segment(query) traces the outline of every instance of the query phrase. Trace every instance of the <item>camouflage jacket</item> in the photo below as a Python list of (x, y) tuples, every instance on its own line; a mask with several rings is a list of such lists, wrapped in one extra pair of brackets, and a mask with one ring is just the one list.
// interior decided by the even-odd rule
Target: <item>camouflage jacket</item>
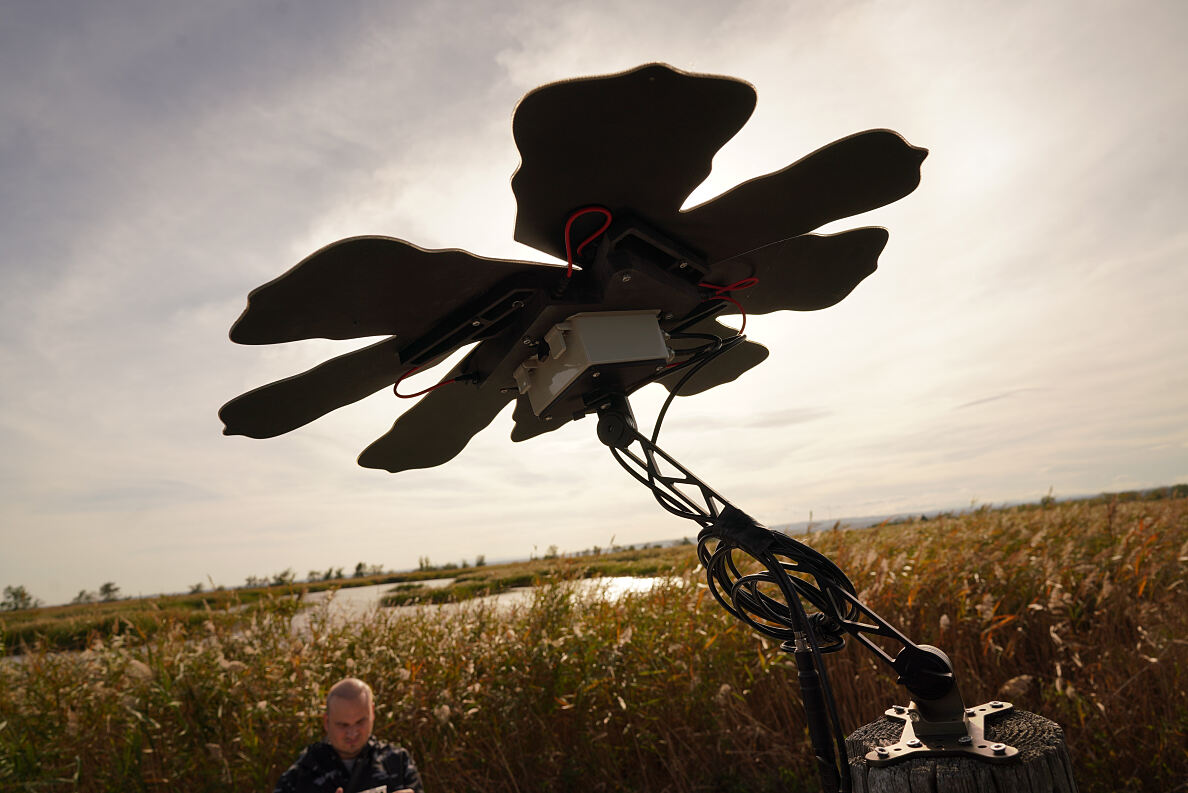
[(418, 771), (408, 751), (372, 736), (354, 763), (353, 769), (349, 772), (333, 747), (324, 740), (307, 746), (292, 765), (280, 778), (273, 793), (334, 793), (340, 786), (345, 793), (390, 793), (406, 788), (423, 793), (423, 788)]

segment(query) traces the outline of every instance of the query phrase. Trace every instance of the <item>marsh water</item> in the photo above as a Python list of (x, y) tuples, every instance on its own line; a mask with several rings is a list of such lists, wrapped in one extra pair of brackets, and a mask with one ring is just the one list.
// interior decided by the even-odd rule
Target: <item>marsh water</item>
[[(379, 608), (382, 597), (393, 589), (395, 585), (386, 584), (321, 591), (307, 594), (302, 601), (311, 605), (293, 617), (292, 626), (295, 631), (308, 626), (312, 611), (320, 607), (328, 609), (331, 619), (351, 620), (362, 617), (371, 611)], [(656, 585), (670, 579), (661, 577), (617, 576), (577, 580), (571, 583), (574, 593), (580, 597), (614, 600), (626, 594), (648, 592)], [(517, 587), (501, 593), (474, 599), (474, 602), (484, 603), (506, 608), (528, 604), (536, 587)], [(455, 608), (457, 603), (428, 605), (423, 604), (389, 607), (398, 612), (402, 610)], [(440, 588), (453, 584), (454, 578), (440, 578), (416, 582), (427, 588)]]

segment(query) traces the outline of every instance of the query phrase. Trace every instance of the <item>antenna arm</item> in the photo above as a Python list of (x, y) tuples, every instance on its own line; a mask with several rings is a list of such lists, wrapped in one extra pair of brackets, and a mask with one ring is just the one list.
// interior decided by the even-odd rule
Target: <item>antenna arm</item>
[[(836, 651), (844, 645), (844, 635), (851, 636), (897, 673), (898, 680), (921, 705), (946, 703), (944, 716), (960, 715), (964, 711), (950, 659), (939, 649), (915, 643), (858, 599), (854, 586), (842, 570), (821, 553), (781, 533), (770, 531), (724, 498), (640, 432), (626, 396), (616, 394), (603, 399), (598, 408), (598, 436), (625, 470), (651, 490), (662, 508), (703, 527), (698, 539), (698, 555), (707, 572), (712, 594), (727, 611), (762, 634), (787, 642), (795, 640), (797, 610), (761, 592), (758, 584), (776, 585), (786, 600), (801, 596), (819, 610), (808, 619), (811, 630), (822, 638), (822, 652)], [(737, 570), (732, 553), (736, 549), (758, 560), (766, 570), (745, 576)], [(901, 645), (894, 656), (879, 645), (876, 637)], [(812, 576), (812, 582), (790, 573)]]

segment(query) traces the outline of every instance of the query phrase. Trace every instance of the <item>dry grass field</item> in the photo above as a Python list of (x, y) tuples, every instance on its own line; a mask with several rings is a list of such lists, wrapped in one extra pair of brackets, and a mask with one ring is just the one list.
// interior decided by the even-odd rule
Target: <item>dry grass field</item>
[[(300, 747), (320, 734), (320, 703), (328, 684), (348, 673), (370, 680), (377, 692), (377, 732), (411, 748), (432, 791), (787, 791), (816, 790), (793, 665), (780, 651), (725, 615), (705, 589), (691, 546), (635, 552), (655, 572), (677, 571), (677, 578), (653, 590), (611, 601), (576, 596), (564, 579), (596, 573), (588, 557), (534, 562), (538, 587), (531, 605), (508, 611), (473, 602), (452, 609), (388, 609), (346, 625), (315, 611), (308, 632), (293, 633), (289, 621), (300, 602), (281, 590), (235, 609), (232, 601), (191, 609), (138, 607), (136, 620), (114, 609), (89, 631), (83, 651), (62, 651), (49, 631), (20, 633), (26, 652), (0, 663), (0, 791), (268, 791)], [(915, 640), (938, 645), (953, 658), (967, 703), (994, 699), (1007, 682), (1025, 674), (1032, 680), (1009, 693), (1016, 705), (1063, 724), (1081, 791), (1184, 790), (1188, 759), (1188, 500), (1177, 492), (1157, 499), (1113, 498), (996, 509), (854, 531), (825, 531), (807, 539), (849, 573), (865, 602)], [(907, 697), (865, 651), (852, 645), (828, 660), (845, 727), (852, 730)], [(487, 580), (486, 592), (516, 571), (493, 565), (468, 580)]]

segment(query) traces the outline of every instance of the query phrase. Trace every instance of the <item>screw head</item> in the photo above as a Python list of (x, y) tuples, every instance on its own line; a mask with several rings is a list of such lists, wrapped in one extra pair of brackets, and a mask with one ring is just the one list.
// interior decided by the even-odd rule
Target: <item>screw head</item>
[(1004, 707), (1004, 703), (999, 701), (993, 701), (989, 703), (991, 708), (995, 708), (996, 709)]
[(594, 378), (597, 378), (601, 376), (601, 372), (595, 371), (596, 372), (592, 372), (591, 376)]
[(1007, 747), (1004, 744), (999, 743), (991, 745), (991, 748), (995, 755), (1005, 755)]
[(965, 735), (958, 737), (957, 742), (961, 745), (968, 745), (972, 743), (972, 739), (969, 735)]
[(512, 393), (518, 390), (514, 387), (504, 387), (499, 389), (500, 393), (507, 394)]
[(521, 341), (524, 345), (528, 346), (532, 346), (536, 344), (535, 340), (528, 336), (524, 336)]
[(904, 706), (896, 705), (891, 709), (898, 714), (902, 714), (906, 712), (906, 708)]
[(624, 273), (620, 279), (622, 283), (627, 283), (632, 280), (632, 276), (628, 273)]
[(965, 712), (965, 716), (968, 717), (972, 717), (976, 715), (976, 711), (973, 709), (966, 709)]
[(913, 738), (906, 741), (906, 745), (912, 748), (917, 748), (922, 746), (922, 742), (918, 738)]
[(680, 270), (681, 269), (687, 269), (689, 265), (688, 264), (687, 262), (680, 262), (678, 266)]
[(876, 754), (880, 756), (887, 756), (890, 752), (884, 747), (877, 747), (875, 750)]
[(512, 306), (513, 309), (519, 309), (524, 307), (525, 303), (521, 300), (513, 301)]

